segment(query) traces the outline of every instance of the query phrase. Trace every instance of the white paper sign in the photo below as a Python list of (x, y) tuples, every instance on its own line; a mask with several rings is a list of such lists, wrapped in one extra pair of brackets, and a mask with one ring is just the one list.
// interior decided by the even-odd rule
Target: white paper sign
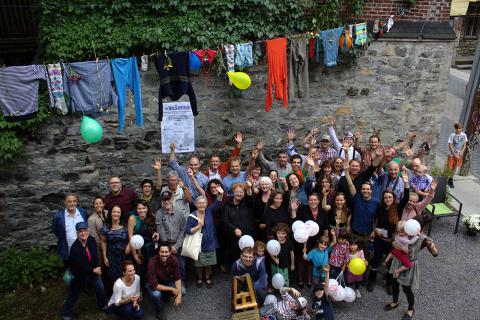
[(168, 103), (163, 103), (163, 120), (161, 124), (162, 153), (170, 153), (170, 145), (173, 141), (176, 145), (175, 153), (180, 153), (195, 152), (194, 117), (191, 109), (190, 102), (170, 102)]

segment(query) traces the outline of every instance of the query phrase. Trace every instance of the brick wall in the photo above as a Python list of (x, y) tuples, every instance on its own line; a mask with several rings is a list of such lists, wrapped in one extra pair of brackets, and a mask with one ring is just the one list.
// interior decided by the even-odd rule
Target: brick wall
[[(450, 16), (451, 0), (417, 0), (416, 5), (409, 5), (407, 1), (397, 0), (365, 0), (365, 3), (361, 19), (370, 20), (374, 20), (380, 18), (384, 18), (390, 15), (394, 15), (396, 20), (423, 21), (425, 20), (430, 21), (448, 21)], [(405, 8), (405, 13), (401, 16), (399, 12), (401, 8)]]
[(465, 37), (465, 25), (463, 17), (456, 17), (456, 25), (461, 26), (460, 30), (455, 30), (457, 34), (456, 52), (456, 56), (474, 56), (475, 54), (476, 48), (480, 40), (480, 37)]

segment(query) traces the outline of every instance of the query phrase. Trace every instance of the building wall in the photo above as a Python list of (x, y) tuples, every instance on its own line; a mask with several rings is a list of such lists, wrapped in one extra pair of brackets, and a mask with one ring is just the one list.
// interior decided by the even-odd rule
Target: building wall
[(463, 17), (455, 17), (454, 20), (455, 27), (454, 29), (457, 35), (457, 39), (455, 47), (455, 56), (474, 56), (477, 47), (480, 41), (480, 37), (466, 37), (465, 34), (465, 22), (464, 24), (465, 18)]
[[(447, 89), (447, 85), (453, 42), (436, 42), (386, 41), (382, 40), (373, 43), (354, 68), (342, 66), (326, 69), (314, 64), (310, 67), (310, 98), (290, 102), (285, 110), (277, 101), (268, 114), (264, 110), (267, 76), (267, 65), (256, 66), (247, 71), (252, 77), (252, 87), (238, 96), (229, 86), (226, 76), (206, 75), (202, 73), (192, 78), (200, 113), (195, 119), (197, 152), (205, 166), (211, 153), (219, 153), (224, 159), (231, 149), (223, 143), (240, 129), (246, 136), (242, 155), (245, 162), (256, 138), (263, 137), (266, 141), (266, 155), (271, 157), (286, 146), (286, 133), (288, 128), (296, 128), (299, 137), (312, 127), (320, 126), (322, 134), (326, 132), (325, 115), (336, 115), (336, 129), (339, 135), (346, 131), (363, 130), (363, 144), (374, 131), (379, 133), (383, 143), (390, 145), (403, 139), (409, 131), (418, 131), (418, 144), (430, 138), (434, 148), (440, 132), (441, 120)], [(116, 111), (111, 109), (110, 115), (98, 118), (105, 131), (103, 140), (98, 144), (86, 145), (79, 135), (80, 115), (55, 116), (39, 130), (37, 140), (28, 142), (23, 156), (16, 160), (16, 168), (0, 165), (0, 248), (14, 244), (27, 246), (36, 245), (49, 248), (57, 243), (51, 232), (51, 220), (55, 211), (63, 207), (62, 195), (69, 190), (79, 193), (81, 207), (91, 209), (93, 196), (107, 194), (107, 182), (110, 175), (118, 174), (126, 184), (138, 189), (139, 183), (145, 177), (153, 178), (152, 160), (160, 155), (161, 145), (158, 117), (158, 78), (152, 65), (142, 77), (144, 128), (134, 127), (133, 97), (128, 97), (125, 134), (116, 133), (118, 125)], [(183, 163), (190, 155), (179, 156)]]
[[(361, 18), (367, 20), (372, 20), (381, 18), (385, 18), (391, 15), (395, 15), (395, 20), (424, 21), (424, 20), (431, 21), (448, 21), (450, 14), (451, 0), (417, 0), (416, 5), (409, 5), (407, 1), (397, 0), (366, 0)], [(405, 13), (401, 15), (399, 10), (402, 8), (406, 9)]]

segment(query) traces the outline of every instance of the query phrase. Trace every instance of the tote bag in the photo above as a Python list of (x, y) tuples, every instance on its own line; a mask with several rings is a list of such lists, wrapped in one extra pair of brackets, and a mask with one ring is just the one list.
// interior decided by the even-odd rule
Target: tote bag
[[(192, 259), (195, 261), (199, 260), (198, 259), (199, 254), (201, 250), (202, 239), (202, 235), (201, 231), (198, 231), (193, 234), (187, 234), (185, 235), (182, 247), (181, 255)], [(191, 217), (199, 221), (197, 217), (190, 213), (189, 217)]]

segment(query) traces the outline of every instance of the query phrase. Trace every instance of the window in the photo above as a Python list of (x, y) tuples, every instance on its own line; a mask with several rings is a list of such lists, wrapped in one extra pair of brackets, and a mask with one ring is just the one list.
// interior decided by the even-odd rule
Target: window
[(478, 33), (479, 33), (480, 23), (480, 4), (476, 3), (470, 3), (469, 6), (468, 10), (466, 14), (464, 22), (465, 24), (465, 36), (468, 37), (477, 37)]

